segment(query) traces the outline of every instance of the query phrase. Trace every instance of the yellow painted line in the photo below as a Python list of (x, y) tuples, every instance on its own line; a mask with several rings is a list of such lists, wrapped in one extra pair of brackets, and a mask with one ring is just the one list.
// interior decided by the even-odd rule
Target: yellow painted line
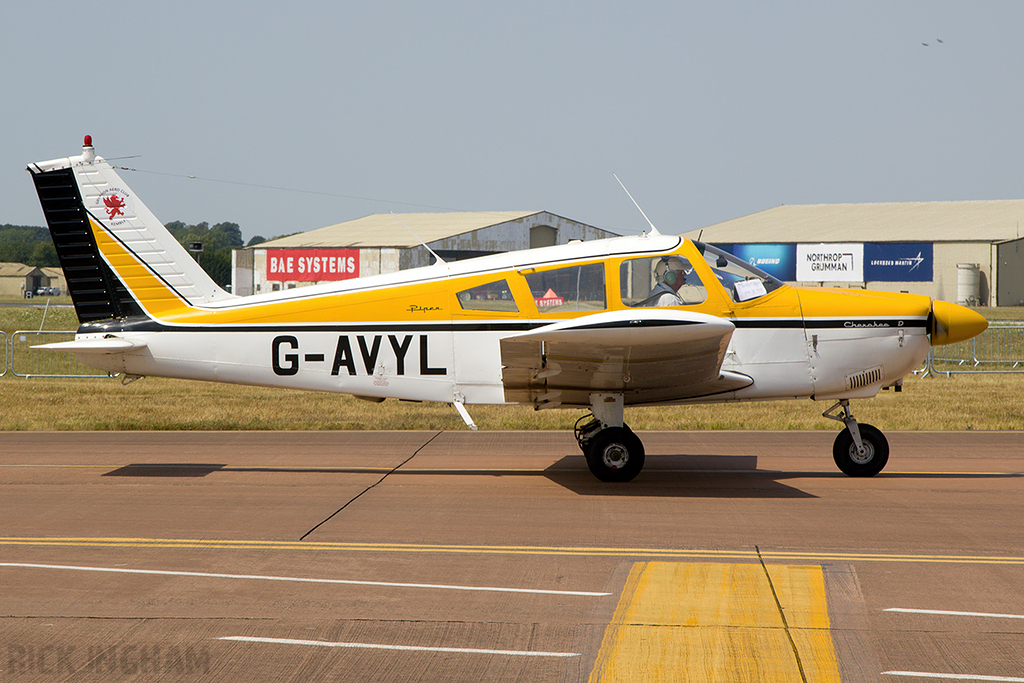
[[(693, 559), (742, 560), (759, 561), (757, 550), (729, 549), (706, 550), (694, 549), (622, 548), (598, 547), (486, 545), (424, 544), (390, 543), (250, 540), (244, 539), (189, 539), (90, 537), (0, 537), (0, 546), (78, 547), (187, 548), (242, 550), (295, 550), (310, 551), (481, 554), (651, 558), (672, 560)], [(829, 561), (862, 562), (976, 564), (1024, 565), (1024, 556), (944, 555), (833, 552), (825, 551), (772, 551), (761, 549), (760, 557), (774, 561), (803, 561), (816, 563)]]
[(606, 630), (589, 682), (614, 683), (621, 681), (791, 681), (840, 682), (838, 665), (831, 637), (823, 572), (819, 565), (714, 564), (653, 562), (637, 564), (632, 568), (611, 623)]
[(0, 465), (0, 469), (114, 469), (124, 467), (120, 464), (114, 465), (55, 465), (32, 464), (7, 464)]

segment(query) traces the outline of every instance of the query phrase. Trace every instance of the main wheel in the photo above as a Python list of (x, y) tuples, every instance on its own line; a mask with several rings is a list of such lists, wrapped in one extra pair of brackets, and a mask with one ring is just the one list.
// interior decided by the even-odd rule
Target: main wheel
[(586, 445), (585, 455), (589, 469), (595, 477), (604, 482), (629, 482), (641, 472), (644, 462), (645, 454), (642, 442), (628, 427), (611, 427), (602, 430), (592, 437)]
[(887, 440), (880, 430), (868, 424), (860, 424), (859, 429), (864, 449), (864, 454), (859, 452), (848, 429), (843, 429), (836, 437), (833, 448), (834, 461), (842, 472), (850, 476), (861, 477), (867, 477), (876, 475), (883, 469), (887, 462), (889, 454), (889, 446)]

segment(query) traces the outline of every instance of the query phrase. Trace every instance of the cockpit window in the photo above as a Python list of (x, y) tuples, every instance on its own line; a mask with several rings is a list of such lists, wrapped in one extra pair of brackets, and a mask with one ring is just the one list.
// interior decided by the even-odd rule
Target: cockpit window
[(743, 302), (758, 298), (782, 286), (782, 282), (769, 274), (715, 247), (699, 242), (693, 242), (704, 257), (714, 273), (731, 296), (735, 302)]
[(706, 298), (707, 292), (698, 275), (688, 260), (679, 256), (662, 256), (627, 260), (620, 265), (620, 288), (622, 303), (632, 307), (656, 307), (701, 304)]

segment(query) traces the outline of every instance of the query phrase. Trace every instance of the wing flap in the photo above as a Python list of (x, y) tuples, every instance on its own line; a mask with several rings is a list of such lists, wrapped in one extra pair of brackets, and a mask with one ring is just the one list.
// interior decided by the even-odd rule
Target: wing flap
[(547, 400), (564, 405), (588, 405), (590, 392), (623, 392), (626, 405), (676, 400), (732, 390), (751, 384), (751, 380), (742, 374), (721, 372), (722, 360), (735, 327), (730, 321), (710, 315), (672, 310), (646, 309), (642, 311), (613, 311), (556, 323), (503, 339), (501, 349), (506, 400), (542, 406)]

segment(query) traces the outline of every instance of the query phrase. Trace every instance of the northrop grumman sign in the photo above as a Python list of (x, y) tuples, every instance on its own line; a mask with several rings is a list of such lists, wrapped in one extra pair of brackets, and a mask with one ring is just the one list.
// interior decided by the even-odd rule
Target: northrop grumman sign
[(864, 243), (832, 243), (830, 244), (797, 244), (797, 258), (796, 277), (798, 281), (812, 282), (816, 281), (845, 282), (864, 282)]

